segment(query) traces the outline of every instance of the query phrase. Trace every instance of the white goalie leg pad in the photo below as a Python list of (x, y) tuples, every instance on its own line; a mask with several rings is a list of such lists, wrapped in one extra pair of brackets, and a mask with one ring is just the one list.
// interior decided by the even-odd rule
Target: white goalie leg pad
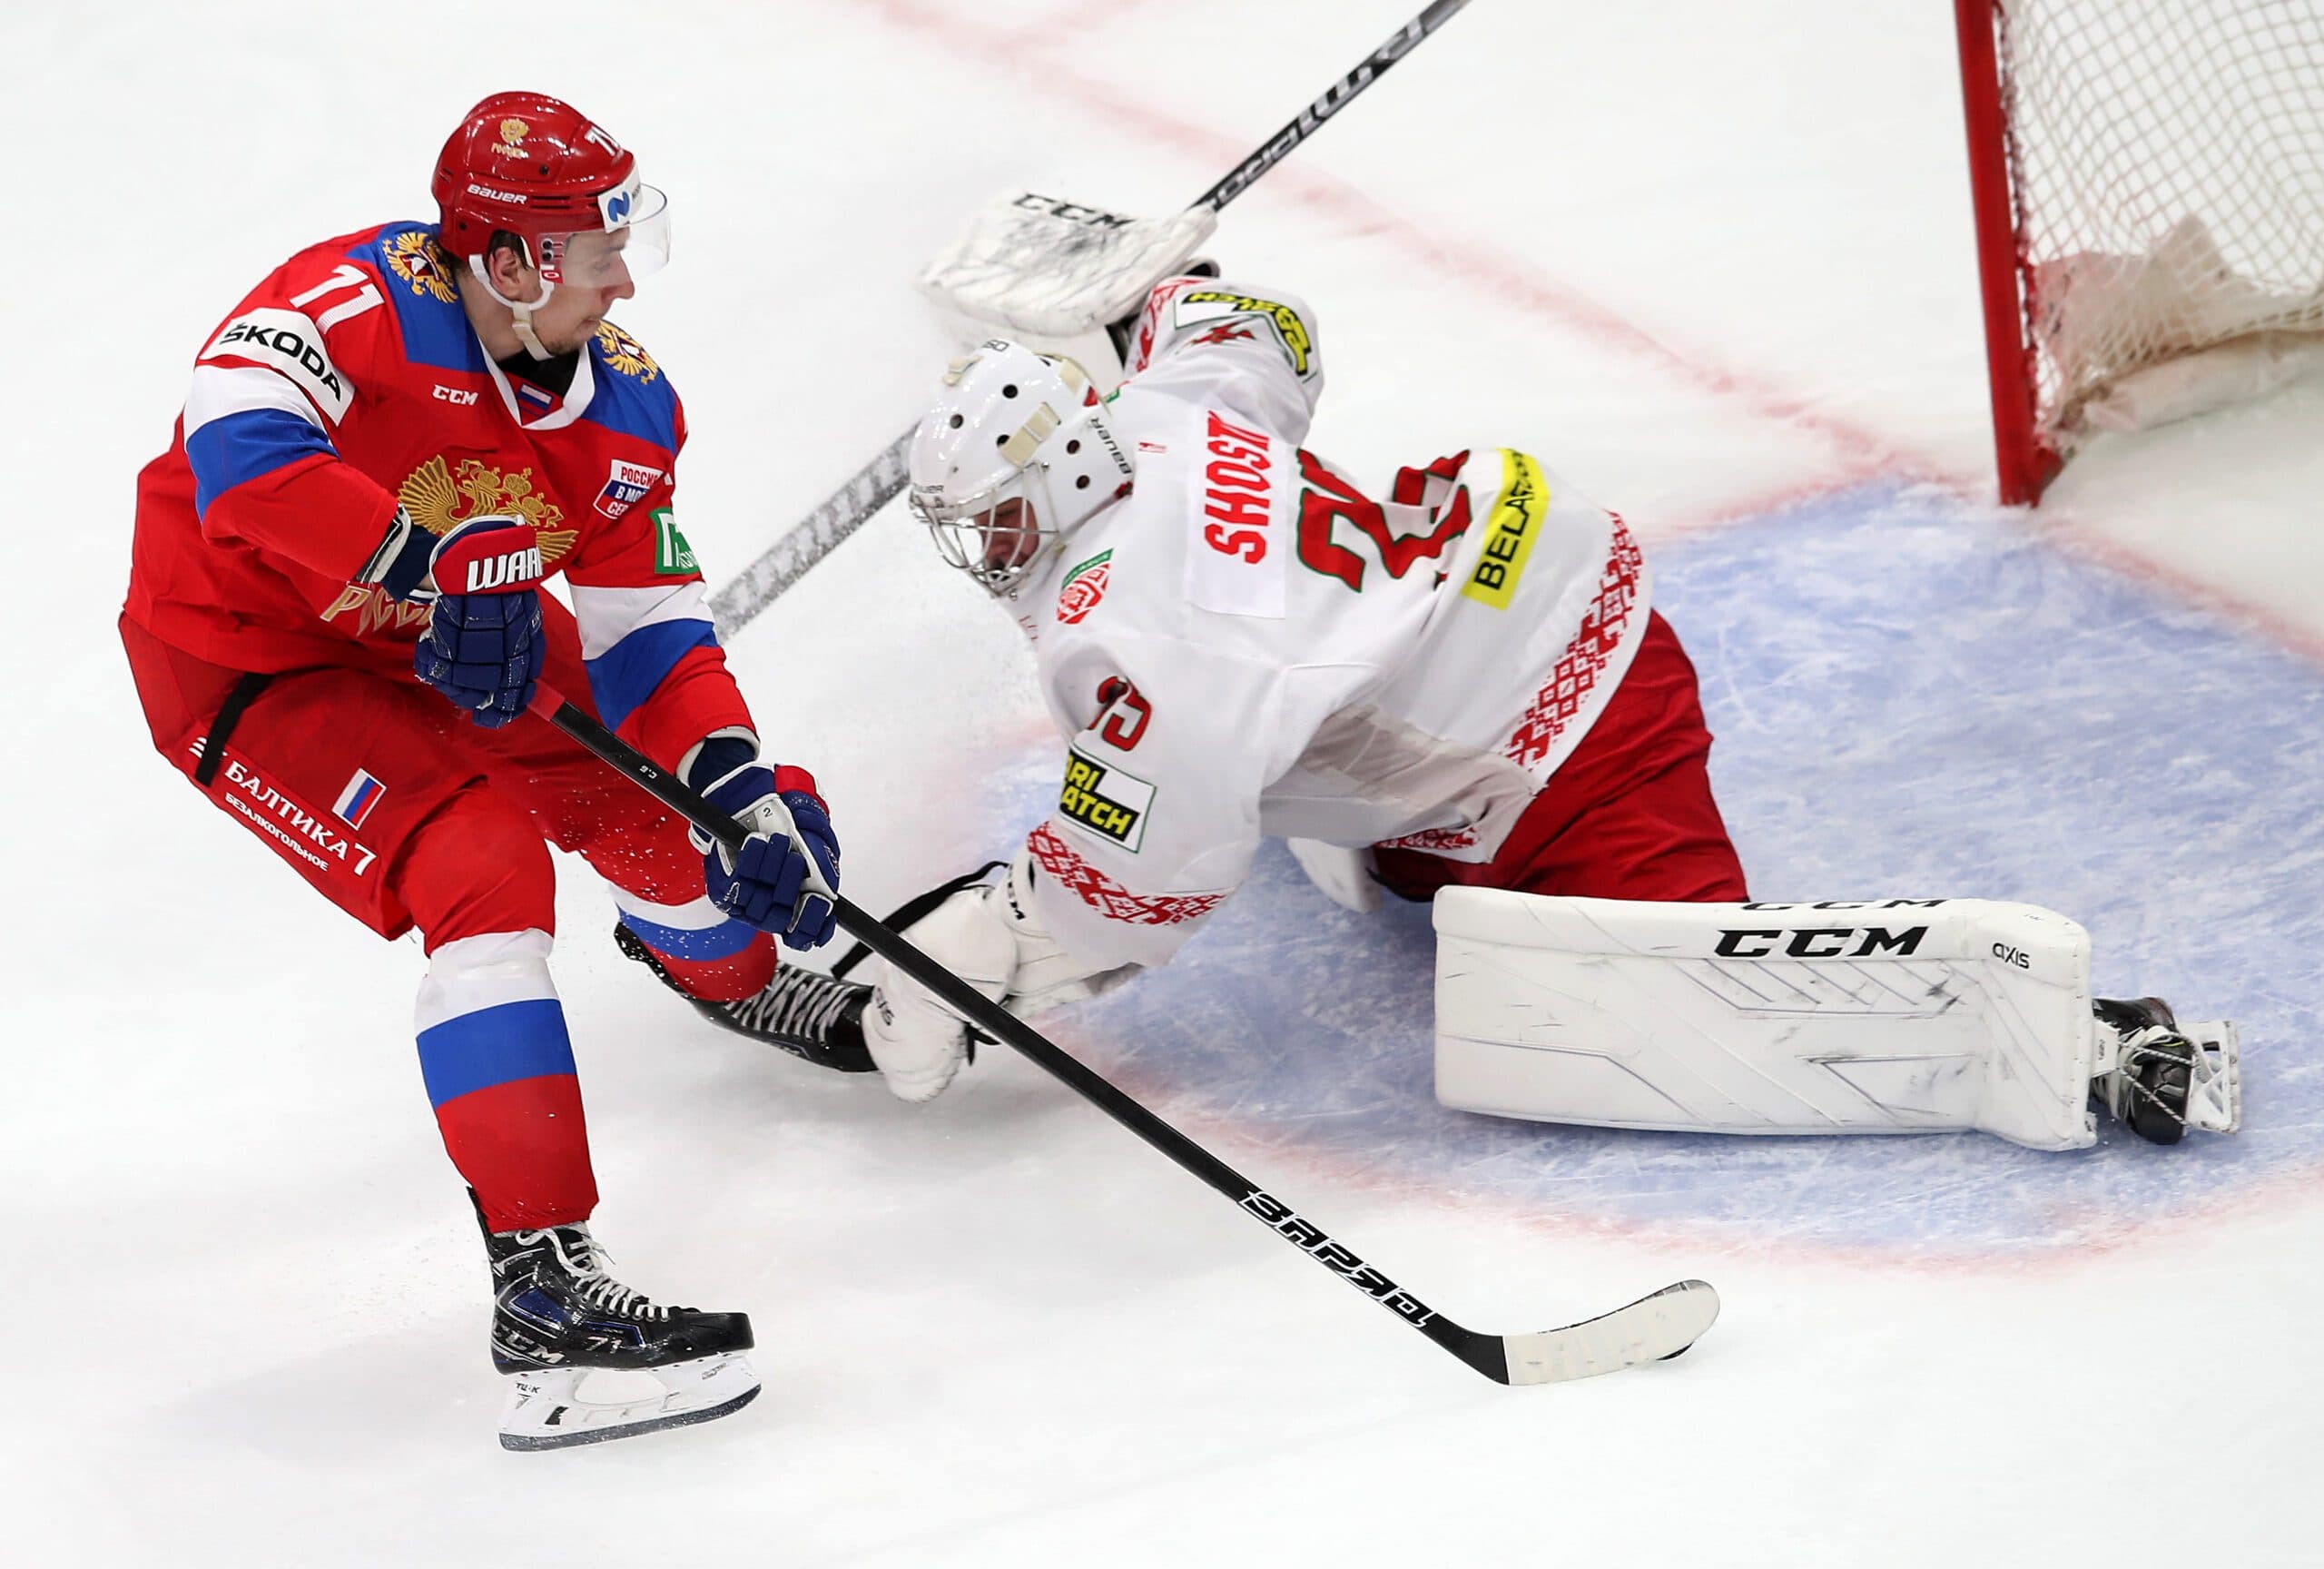
[[(530, 1369), (508, 1376), (509, 1388), (500, 1424), (500, 1444), (512, 1451), (556, 1448), (635, 1436), (645, 1433), (713, 1420), (741, 1409), (758, 1395), (761, 1383), (743, 1352), (728, 1352), (635, 1371), (615, 1372), (573, 1367)], [(634, 1392), (606, 1396), (585, 1386), (592, 1383), (629, 1385)]]
[(2088, 1093), (2102, 1051), (2090, 994), (2088, 934), (2075, 922), (2036, 906), (1984, 900), (1895, 900), (1794, 904), (1674, 904), (1544, 897), (1490, 889), (1448, 888), (1438, 893), (1435, 1070), (1438, 1100), (1456, 1109), (1518, 1118), (1610, 1127), (1774, 1134), (1912, 1132), (1977, 1128), (2026, 1147), (2059, 1151), (2096, 1141)]

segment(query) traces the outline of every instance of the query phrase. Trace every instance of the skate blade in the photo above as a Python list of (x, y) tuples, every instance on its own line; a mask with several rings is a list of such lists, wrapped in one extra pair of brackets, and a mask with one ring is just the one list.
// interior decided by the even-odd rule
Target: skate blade
[(761, 1392), (759, 1380), (743, 1355), (736, 1351), (638, 1371), (662, 1386), (659, 1394), (627, 1399), (591, 1400), (581, 1395), (580, 1386), (598, 1370), (576, 1368), (537, 1369), (513, 1374), (500, 1425), (501, 1446), (520, 1451), (552, 1449), (635, 1436), (642, 1434), (714, 1420), (739, 1410)]
[(2229, 1134), (2240, 1130), (2242, 1110), (2239, 1034), (2232, 1021), (2181, 1021), (2177, 1029), (2195, 1048), (2185, 1120), (2189, 1128)]

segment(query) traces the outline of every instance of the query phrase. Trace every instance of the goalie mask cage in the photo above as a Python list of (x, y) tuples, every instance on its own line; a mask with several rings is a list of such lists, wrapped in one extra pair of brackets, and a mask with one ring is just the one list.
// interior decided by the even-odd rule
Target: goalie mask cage
[(2137, 428), (2253, 394), (2288, 377), (2324, 345), (2324, 0), (1955, 0), (2001, 494), (2004, 503), (2033, 502), (2091, 430)]

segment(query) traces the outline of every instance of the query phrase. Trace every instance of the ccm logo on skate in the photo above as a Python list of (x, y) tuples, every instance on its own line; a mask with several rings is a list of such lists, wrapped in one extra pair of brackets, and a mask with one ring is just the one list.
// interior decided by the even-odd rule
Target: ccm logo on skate
[(1241, 1206), (1389, 1308), (1417, 1327), (1433, 1320), (1433, 1311), (1298, 1215), (1282, 1201), (1263, 1191), (1255, 1191), (1241, 1201)]
[(1204, 528), (1203, 538), (1211, 549), (1254, 565), (1265, 559), (1268, 550), (1271, 439), (1262, 431), (1234, 426), (1212, 410), (1208, 417), (1206, 449), (1211, 459), (1206, 468), (1205, 516), (1216, 520)]
[(1902, 957), (1914, 953), (1929, 929), (1916, 926), (1896, 933), (1882, 928), (1797, 929), (1793, 931), (1722, 930), (1714, 952), (1720, 957), (1776, 957), (1779, 944), (1781, 956), (1802, 959), (1862, 958), (1881, 955)]

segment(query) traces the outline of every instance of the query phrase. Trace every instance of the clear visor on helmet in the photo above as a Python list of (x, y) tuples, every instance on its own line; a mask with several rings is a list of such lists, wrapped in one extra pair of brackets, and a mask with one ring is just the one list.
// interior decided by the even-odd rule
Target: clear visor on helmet
[(587, 289), (623, 287), (662, 269), (669, 255), (668, 202), (661, 189), (632, 181), (598, 197), (598, 204), (607, 224), (605, 229), (544, 237), (539, 247), (543, 271), (558, 282)]
[(1046, 498), (1041, 483), (1042, 469), (1038, 465), (1017, 473), (990, 489), (968, 498), (947, 498), (938, 487), (914, 486), (907, 501), (915, 517), (931, 530), (939, 552), (948, 564), (967, 573), (993, 594), (1001, 594), (1030, 570), (1049, 537), (1039, 521)]

